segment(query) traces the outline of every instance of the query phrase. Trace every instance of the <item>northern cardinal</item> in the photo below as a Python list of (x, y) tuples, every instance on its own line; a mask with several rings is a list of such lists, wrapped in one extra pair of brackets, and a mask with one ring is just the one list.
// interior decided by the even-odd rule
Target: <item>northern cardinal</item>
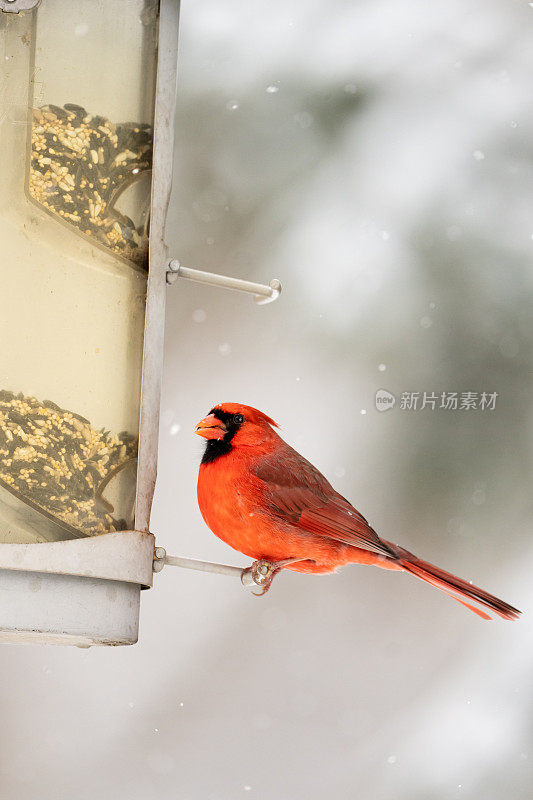
[(375, 565), (386, 569), (406, 571), (439, 588), (485, 619), (492, 619), (480, 606), (506, 619), (518, 619), (519, 611), (491, 594), (415, 556), (404, 548), (381, 539), (360, 513), (332, 487), (325, 477), (308, 461), (283, 441), (274, 429), (277, 425), (272, 419), (255, 408), (235, 403), (224, 403), (214, 407), (197, 426), (195, 432), (207, 440), (198, 478), (198, 501), (203, 518), (213, 533), (236, 550), (255, 559), (254, 576), (268, 588), (274, 574), (282, 568), (308, 573), (329, 573), (348, 563)]

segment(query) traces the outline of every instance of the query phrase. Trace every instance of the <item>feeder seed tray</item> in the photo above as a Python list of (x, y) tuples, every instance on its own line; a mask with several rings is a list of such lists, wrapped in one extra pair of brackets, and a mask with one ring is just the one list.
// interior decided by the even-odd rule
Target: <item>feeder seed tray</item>
[(68, 102), (62, 107), (49, 104), (33, 110), (33, 123), (31, 141), (31, 159), (29, 173), (29, 193), (31, 198), (50, 212), (116, 253), (146, 267), (148, 242), (147, 231), (115, 208), (120, 195), (152, 167), (153, 135), (151, 125), (129, 122), (116, 125), (104, 117), (90, 114), (81, 106)]
[(112, 478), (128, 465), (135, 462), (137, 455), (137, 440), (125, 431), (115, 435), (104, 429), (96, 430), (88, 420), (75, 413), (62, 409), (49, 400), (41, 402), (35, 398), (0, 390), (0, 484), (22, 500), (69, 528), (74, 536), (93, 536), (128, 529), (128, 521), (112, 516), (113, 508), (103, 497), (102, 493)]

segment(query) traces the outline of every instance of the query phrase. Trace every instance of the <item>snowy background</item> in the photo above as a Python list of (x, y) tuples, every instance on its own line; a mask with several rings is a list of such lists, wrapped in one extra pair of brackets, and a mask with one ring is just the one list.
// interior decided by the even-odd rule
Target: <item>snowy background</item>
[[(266, 282), (281, 278), (285, 292), (276, 304), (257, 308), (248, 297), (183, 282), (169, 290), (159, 477), (152, 528), (168, 552), (240, 564), (248, 562), (211, 536), (197, 509), (194, 484), (203, 442), (193, 435), (194, 424), (218, 401), (239, 401), (258, 406), (277, 419), (287, 440), (318, 466), (384, 536), (497, 594), (527, 612), (520, 623), (484, 622), (442, 594), (411, 577), (355, 566), (329, 577), (282, 574), (267, 597), (255, 600), (230, 578), (166, 569), (142, 598), (140, 643), (133, 648), (81, 650), (4, 646), (1, 651), (0, 798), (34, 800), (113, 798), (117, 800), (323, 800), (530, 799), (533, 776), (533, 646), (530, 556), (533, 340), (530, 189), (532, 180), (531, 9), (527, 2), (495, 0), (358, 0), (195, 0), (182, 8), (174, 187), (168, 230), (171, 252), (185, 264)], [(499, 392), (495, 411), (375, 410), (374, 393), (381, 388), (394, 392)]]

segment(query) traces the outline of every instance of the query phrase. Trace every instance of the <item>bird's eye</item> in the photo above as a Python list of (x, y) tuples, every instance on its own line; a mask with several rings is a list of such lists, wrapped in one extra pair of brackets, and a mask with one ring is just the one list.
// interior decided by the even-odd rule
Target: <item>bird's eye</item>
[(235, 414), (233, 420), (234, 418), (234, 422), (238, 425), (242, 424), (244, 421), (244, 416), (241, 414)]

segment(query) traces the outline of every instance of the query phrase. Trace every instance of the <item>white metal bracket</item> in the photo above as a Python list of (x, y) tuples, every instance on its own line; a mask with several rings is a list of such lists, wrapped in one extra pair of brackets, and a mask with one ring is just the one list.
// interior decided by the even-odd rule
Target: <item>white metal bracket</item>
[(24, 544), (18, 543), (0, 543), (0, 570), (10, 570), (31, 573), (42, 573), (88, 577), (111, 581), (118, 581), (138, 584), (150, 588), (153, 582), (152, 559), (155, 542), (154, 534), (141, 531), (132, 530), (113, 532), (103, 535), (62, 541)]
[(229, 289), (253, 294), (256, 304), (265, 304), (276, 300), (280, 295), (282, 288), (281, 282), (277, 279), (273, 279), (269, 285), (248, 281), (182, 266), (177, 259), (173, 259), (169, 262), (166, 276), (167, 284), (173, 284), (179, 277), (198, 282)]

